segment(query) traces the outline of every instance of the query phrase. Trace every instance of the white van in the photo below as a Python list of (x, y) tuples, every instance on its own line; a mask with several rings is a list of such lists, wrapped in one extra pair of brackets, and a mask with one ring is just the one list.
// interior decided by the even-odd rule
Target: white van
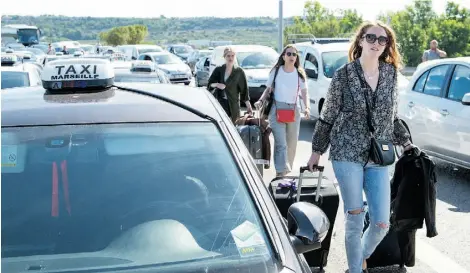
[[(266, 84), (270, 71), (278, 60), (279, 54), (271, 47), (259, 45), (233, 45), (229, 46), (235, 51), (236, 55), (235, 63), (239, 66), (243, 68), (247, 77), (250, 95), (250, 99), (254, 101), (258, 100), (266, 88)], [(210, 68), (209, 75), (211, 75), (215, 67), (222, 65), (226, 62), (223, 56), (224, 49), (228, 46), (218, 46), (213, 51), (210, 60)]]

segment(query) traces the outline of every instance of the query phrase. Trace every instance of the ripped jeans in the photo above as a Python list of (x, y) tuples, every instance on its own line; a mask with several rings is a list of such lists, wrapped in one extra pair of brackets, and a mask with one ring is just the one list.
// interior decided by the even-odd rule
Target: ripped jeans
[[(359, 163), (340, 161), (333, 161), (332, 163), (335, 175), (339, 184), (342, 198), (344, 203), (345, 219), (345, 242), (349, 273), (361, 273), (363, 260), (369, 258), (375, 249), (387, 233), (389, 228), (390, 206), (390, 185), (388, 167), (379, 166), (369, 162), (365, 167)], [(371, 223), (363, 235), (364, 220), (365, 216), (364, 209), (363, 190), (364, 190), (367, 201), (369, 215)]]

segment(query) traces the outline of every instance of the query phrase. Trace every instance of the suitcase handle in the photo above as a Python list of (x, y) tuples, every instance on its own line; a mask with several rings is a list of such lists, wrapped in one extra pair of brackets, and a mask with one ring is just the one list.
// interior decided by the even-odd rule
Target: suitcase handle
[[(314, 170), (318, 170), (319, 172), (318, 180), (316, 189), (315, 194), (315, 202), (318, 206), (319, 197), (319, 193), (321, 188), (322, 179), (323, 177), (324, 166), (314, 165), (313, 168)], [(309, 171), (309, 167), (307, 166), (303, 166), (305, 167), (300, 167), (300, 171), (299, 180), (297, 187), (296, 202), (299, 202), (301, 194), (302, 182), (304, 174), (305, 171)]]
[[(261, 113), (259, 112), (258, 111), (259, 115), (259, 123), (258, 125), (261, 129)], [(256, 118), (256, 112), (254, 109), (252, 112), (252, 115), (249, 116), (252, 116), (254, 118)], [(249, 114), (248, 112), (244, 112), (243, 116), (244, 114), (244, 116)]]
[[(313, 167), (314, 171), (316, 170), (320, 172), (323, 172), (324, 170), (324, 166), (314, 165)], [(302, 174), (306, 171), (310, 171), (308, 166), (302, 166), (304, 167), (300, 167), (300, 173)]]

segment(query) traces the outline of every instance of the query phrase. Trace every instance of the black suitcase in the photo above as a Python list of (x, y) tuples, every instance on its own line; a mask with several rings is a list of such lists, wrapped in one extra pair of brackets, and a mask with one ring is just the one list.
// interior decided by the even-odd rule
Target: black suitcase
[[(294, 202), (303, 201), (313, 203), (322, 209), (327, 216), (330, 222), (330, 227), (327, 235), (322, 242), (320, 249), (311, 251), (303, 254), (310, 267), (319, 267), (321, 271), (327, 264), (327, 262), (334, 225), (339, 205), (339, 197), (337, 189), (332, 181), (323, 176), (324, 166), (317, 166), (318, 174), (309, 177), (317, 180), (317, 183), (306, 183), (306, 178), (303, 173), (308, 171), (308, 167), (301, 167), (299, 177), (286, 176), (284, 179), (271, 181), (269, 189), (282, 215), (286, 218), (288, 209)], [(285, 183), (288, 178), (294, 186), (279, 185)]]
[[(379, 244), (367, 261), (368, 268), (383, 267), (387, 266), (398, 265), (402, 268), (406, 265), (408, 267), (413, 267), (415, 264), (415, 242), (416, 230), (405, 231), (397, 232), (392, 225), (390, 227), (389, 232)], [(369, 214), (370, 213), (366, 212), (364, 224), (364, 232), (370, 224)], [(400, 248), (400, 244), (404, 246), (403, 253)], [(364, 202), (366, 206), (368, 202)]]
[(260, 126), (254, 125), (242, 125), (240, 126), (236, 126), (237, 129), (246, 146), (254, 160), (257, 165), (259, 171), (262, 176), (263, 174), (265, 160), (262, 159), (262, 135)]

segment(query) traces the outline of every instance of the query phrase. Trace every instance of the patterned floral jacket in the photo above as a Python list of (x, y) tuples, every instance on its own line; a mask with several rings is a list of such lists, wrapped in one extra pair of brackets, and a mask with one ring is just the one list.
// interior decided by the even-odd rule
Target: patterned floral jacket
[[(402, 145), (407, 142), (410, 136), (406, 128), (397, 116), (398, 103), (397, 76), (397, 70), (393, 65), (383, 62), (379, 62), (379, 78), (377, 88), (374, 92), (365, 80), (361, 64), (358, 59), (343, 66), (336, 71), (332, 79), (319, 119), (316, 124), (312, 139), (312, 151), (323, 155), (331, 144), (329, 160), (355, 162), (364, 164), (368, 163), (370, 144), (370, 134), (367, 122), (367, 114), (364, 91), (368, 93), (376, 139), (391, 141), (396, 145)], [(361, 79), (364, 84), (361, 88)]]

